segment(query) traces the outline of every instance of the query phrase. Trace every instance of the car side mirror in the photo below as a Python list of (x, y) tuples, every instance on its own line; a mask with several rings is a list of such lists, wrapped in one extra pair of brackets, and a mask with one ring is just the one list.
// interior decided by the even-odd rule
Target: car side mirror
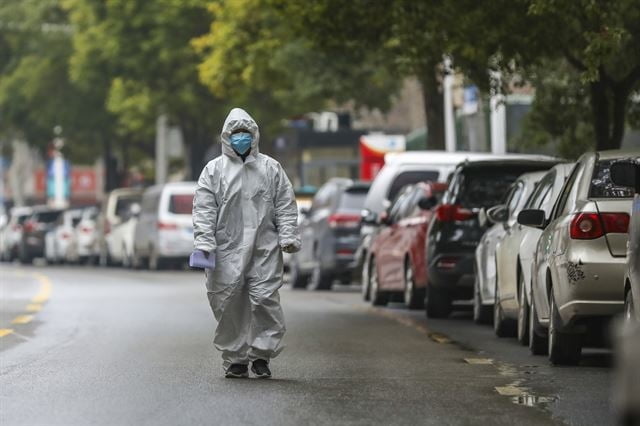
[(546, 215), (544, 210), (530, 209), (526, 209), (528, 210), (523, 210), (519, 213), (517, 218), (517, 222), (522, 225), (542, 229), (546, 226)]
[(376, 213), (371, 211), (367, 209), (365, 209), (361, 211), (361, 219), (362, 223), (370, 225), (373, 225), (377, 223), (377, 217)]
[(418, 207), (423, 210), (430, 210), (434, 208), (437, 204), (437, 200), (436, 197), (431, 196), (433, 197), (422, 197), (418, 202)]
[(496, 205), (486, 210), (486, 216), (488, 220), (492, 223), (505, 223), (508, 219), (508, 209), (506, 205)]
[(618, 161), (612, 164), (610, 170), (611, 179), (614, 184), (618, 186), (628, 187), (633, 189), (635, 193), (640, 193), (640, 165), (634, 161), (626, 160)]
[(308, 207), (301, 207), (300, 210), (300, 214), (305, 217), (308, 217), (310, 212), (310, 208)]
[(391, 217), (387, 211), (383, 212), (379, 215), (379, 222), (381, 225), (385, 225), (388, 226), (392, 224), (392, 220)]

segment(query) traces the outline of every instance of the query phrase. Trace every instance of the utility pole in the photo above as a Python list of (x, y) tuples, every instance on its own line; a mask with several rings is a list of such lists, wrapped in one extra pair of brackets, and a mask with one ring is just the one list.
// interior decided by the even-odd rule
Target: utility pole
[(157, 119), (156, 125), (155, 156), (155, 184), (164, 184), (167, 180), (168, 170), (167, 140), (168, 138), (167, 119), (166, 115), (162, 114)]
[(444, 56), (444, 75), (443, 84), (445, 130), (445, 148), (447, 152), (456, 152), (456, 135), (455, 120), (453, 102), (453, 97), (454, 73), (452, 69), (452, 63), (449, 56)]
[(502, 84), (501, 73), (498, 71), (492, 71), (490, 75), (492, 80), (492, 87), (490, 101), (490, 121), (491, 151), (495, 154), (505, 154), (507, 150), (506, 143), (506, 112), (505, 99), (501, 88)]

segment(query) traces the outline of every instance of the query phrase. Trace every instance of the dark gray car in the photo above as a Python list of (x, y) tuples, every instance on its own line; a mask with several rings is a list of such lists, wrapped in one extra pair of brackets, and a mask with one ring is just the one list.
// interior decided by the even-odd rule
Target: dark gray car
[(339, 280), (345, 283), (351, 282), (354, 265), (355, 252), (358, 246), (361, 222), (361, 212), (370, 184), (342, 178), (335, 178), (330, 180), (318, 190), (308, 211), (302, 212), (305, 216), (300, 226), (302, 241), (302, 250), (291, 259), (291, 282), (295, 288), (305, 288), (309, 283), (312, 289), (323, 290), (331, 289), (334, 281)]

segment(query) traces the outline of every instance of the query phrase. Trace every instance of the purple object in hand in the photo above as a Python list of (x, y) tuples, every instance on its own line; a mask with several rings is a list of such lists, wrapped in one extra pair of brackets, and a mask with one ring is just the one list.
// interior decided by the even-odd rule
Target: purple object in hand
[(215, 256), (211, 252), (208, 257), (207, 257), (203, 251), (199, 250), (195, 250), (190, 256), (189, 261), (189, 266), (193, 268), (215, 270)]

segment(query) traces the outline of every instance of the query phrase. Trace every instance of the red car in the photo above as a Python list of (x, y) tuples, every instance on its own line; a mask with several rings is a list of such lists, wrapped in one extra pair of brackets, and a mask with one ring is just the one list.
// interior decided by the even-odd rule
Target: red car
[(368, 275), (369, 295), (373, 305), (384, 305), (393, 299), (403, 300), (409, 309), (421, 309), (424, 305), (425, 291), (427, 280), (427, 268), (425, 254), (425, 243), (428, 227), (434, 213), (433, 209), (448, 185), (441, 183), (423, 183), (406, 186), (392, 206), (388, 214), (381, 214), (381, 221), (385, 226), (374, 238), (368, 263)]

